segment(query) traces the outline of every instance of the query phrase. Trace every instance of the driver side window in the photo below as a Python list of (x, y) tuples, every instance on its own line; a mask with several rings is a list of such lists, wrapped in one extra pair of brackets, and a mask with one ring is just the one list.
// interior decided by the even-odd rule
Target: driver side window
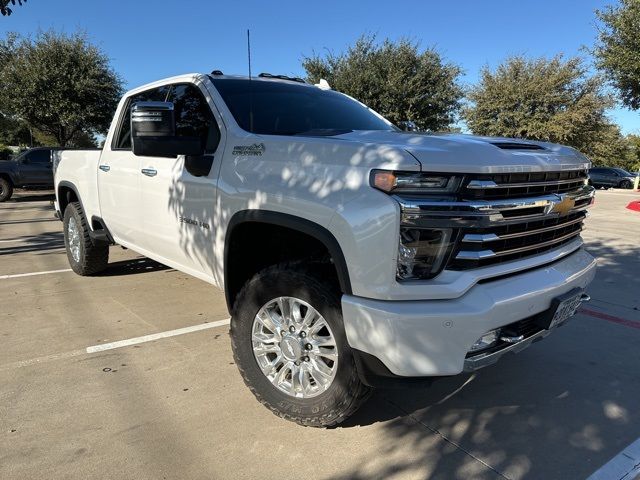
[(198, 87), (192, 84), (180, 84), (172, 86), (168, 101), (173, 102), (175, 115), (176, 127), (176, 135), (187, 137), (199, 137), (206, 153), (214, 153), (220, 141), (220, 131), (216, 121), (206, 100)]
[(211, 110), (199, 88), (192, 84), (176, 84), (174, 85), (167, 85), (131, 96), (128, 100), (122, 114), (117, 133), (112, 144), (112, 150), (131, 150), (131, 107), (135, 102), (148, 101), (173, 102), (174, 106), (177, 136), (199, 137), (207, 153), (214, 153), (220, 141), (220, 131)]

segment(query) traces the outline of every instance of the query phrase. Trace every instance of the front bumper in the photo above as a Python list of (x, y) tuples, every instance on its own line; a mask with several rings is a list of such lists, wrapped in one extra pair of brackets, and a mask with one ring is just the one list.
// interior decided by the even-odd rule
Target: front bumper
[[(596, 260), (582, 248), (552, 264), (504, 278), (477, 284), (459, 298), (446, 300), (406, 301), (381, 301), (346, 295), (341, 299), (347, 339), (351, 347), (376, 357), (393, 375), (409, 377), (453, 375), (494, 362), (507, 351), (522, 349), (517, 345), (498, 352), (474, 367), (465, 357), (475, 341), (487, 331), (508, 325), (548, 310), (553, 299), (576, 288), (585, 288), (595, 276)], [(543, 331), (536, 338), (546, 336), (550, 331)], [(520, 347), (527, 346), (534, 341), (533, 337)]]

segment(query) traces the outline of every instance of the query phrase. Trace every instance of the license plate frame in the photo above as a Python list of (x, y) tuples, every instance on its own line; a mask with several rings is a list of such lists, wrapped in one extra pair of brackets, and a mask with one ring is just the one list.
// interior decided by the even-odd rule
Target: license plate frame
[(550, 330), (562, 325), (566, 323), (576, 312), (582, 302), (581, 298), (584, 292), (584, 290), (580, 288), (576, 288), (567, 293), (557, 297), (552, 300), (552, 304), (547, 313), (542, 319), (542, 325), (545, 329)]

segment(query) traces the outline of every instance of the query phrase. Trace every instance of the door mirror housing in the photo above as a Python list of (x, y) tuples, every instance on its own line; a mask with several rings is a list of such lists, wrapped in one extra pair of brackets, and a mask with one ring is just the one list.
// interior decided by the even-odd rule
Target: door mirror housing
[(136, 102), (131, 107), (131, 133), (133, 154), (137, 156), (145, 156), (174, 158), (179, 155), (192, 155), (196, 156), (204, 154), (203, 140), (198, 137), (177, 136), (173, 102)]

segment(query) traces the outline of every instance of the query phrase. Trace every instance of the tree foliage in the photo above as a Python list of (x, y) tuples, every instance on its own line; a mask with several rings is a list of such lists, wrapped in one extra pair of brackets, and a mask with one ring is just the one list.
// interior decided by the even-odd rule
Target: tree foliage
[(628, 158), (627, 164), (625, 166), (627, 170), (636, 172), (640, 171), (640, 135), (629, 134), (626, 138), (627, 143), (629, 147)]
[(598, 67), (604, 71), (620, 93), (621, 99), (626, 106), (636, 110), (640, 109), (640, 0), (620, 0), (620, 4), (616, 6), (609, 6), (603, 10), (597, 10), (596, 13), (600, 21), (600, 25), (597, 44), (593, 51)]
[(84, 34), (64, 35), (50, 31), (39, 33), (34, 40), (21, 38), (12, 33), (0, 43), (0, 114), (22, 121), (46, 135), (52, 136), (60, 146), (66, 146), (75, 139), (90, 137), (107, 131), (122, 92), (122, 81), (109, 65), (108, 57), (88, 40)]
[(463, 116), (472, 133), (481, 135), (515, 137), (562, 143), (576, 148), (589, 156), (597, 164), (608, 163), (613, 159), (625, 155), (627, 145), (623, 140), (618, 128), (606, 118), (605, 110), (615, 104), (613, 98), (603, 92), (603, 80), (597, 76), (588, 76), (582, 60), (578, 58), (564, 59), (560, 55), (550, 59), (527, 59), (519, 55), (508, 59), (493, 71), (486, 67), (481, 71), (479, 83), (469, 91), (468, 97), (470, 102), (463, 110)]
[(9, 5), (15, 6), (17, 4), (21, 6), (22, 5), (28, 1), (26, 0), (0, 0), (0, 13), (4, 16), (8, 16), (12, 14), (13, 12), (12, 8), (9, 7)]
[(347, 94), (366, 104), (396, 124), (402, 121), (411, 120), (421, 129), (440, 130), (449, 128), (459, 110), (463, 91), (457, 81), (462, 71), (458, 66), (445, 62), (439, 53), (432, 49), (420, 51), (417, 43), (405, 39), (395, 42), (387, 39), (379, 44), (374, 36), (362, 36), (345, 53), (337, 54), (329, 53), (324, 56), (315, 55), (302, 59), (309, 81), (316, 83), (321, 79), (327, 80), (333, 89)]

